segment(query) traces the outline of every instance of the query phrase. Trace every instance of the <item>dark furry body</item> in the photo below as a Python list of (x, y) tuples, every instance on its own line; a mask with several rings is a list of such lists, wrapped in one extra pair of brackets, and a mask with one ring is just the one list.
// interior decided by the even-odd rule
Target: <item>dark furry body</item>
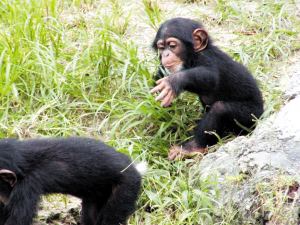
[(0, 224), (11, 225), (28, 225), (32, 223), (32, 219), (35, 217), (36, 207), (41, 195), (51, 193), (58, 193), (69, 194), (77, 197), (82, 198), (82, 225), (98, 225), (98, 224), (117, 225), (125, 222), (134, 211), (140, 188), (141, 176), (135, 168), (128, 157), (109, 146), (96, 140), (87, 138), (71, 137), (72, 138), (40, 139), (31, 139), (23, 141), (19, 141), (15, 139), (4, 139), (0, 140), (0, 169), (12, 170), (17, 176), (18, 180), (14, 187), (12, 187), (0, 177), (0, 195), (7, 197), (6, 206), (1, 208), (0, 213), (4, 214), (7, 219), (5, 223), (0, 218)]
[[(209, 36), (208, 43), (205, 49), (195, 52), (193, 48), (193, 41), (192, 34), (195, 29), (204, 27), (200, 23), (192, 20), (180, 18), (175, 18), (165, 22), (158, 31), (157, 35), (152, 46), (157, 51), (156, 41), (169, 37), (174, 37), (182, 41), (184, 48), (179, 56), (184, 63), (184, 69), (180, 71), (170, 75), (169, 82), (177, 96), (181, 91), (188, 91), (197, 94), (204, 107), (206, 107), (206, 113), (194, 130), (194, 139), (198, 148), (203, 148), (215, 144), (218, 140), (215, 135), (208, 134), (206, 131), (215, 131), (220, 137), (224, 137), (230, 133), (243, 134), (248, 133), (237, 125), (236, 121), (242, 125), (249, 128), (255, 124), (253, 114), (257, 119), (263, 114), (263, 102), (262, 95), (255, 80), (246, 67), (235, 61), (217, 47), (213, 45)], [(161, 70), (155, 78), (163, 77)], [(185, 150), (192, 150), (187, 142)]]

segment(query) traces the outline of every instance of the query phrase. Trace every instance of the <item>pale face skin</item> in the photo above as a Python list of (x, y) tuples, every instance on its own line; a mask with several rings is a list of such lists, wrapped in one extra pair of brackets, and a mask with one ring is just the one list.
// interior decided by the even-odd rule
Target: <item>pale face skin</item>
[(181, 43), (178, 39), (174, 38), (169, 38), (164, 42), (163, 40), (159, 40), (157, 43), (158, 50), (161, 57), (161, 62), (165, 69), (171, 73), (175, 73), (179, 71), (183, 66), (183, 62), (182, 61), (178, 56), (181, 50)]
[[(176, 38), (171, 37), (164, 40), (159, 40), (157, 43), (157, 47), (161, 58), (161, 62), (164, 67), (169, 74), (171, 75), (179, 71), (183, 68), (183, 61), (177, 56), (180, 52), (182, 47), (182, 43)], [(150, 91), (151, 94), (161, 91), (161, 93), (157, 96), (155, 100), (158, 101), (162, 100), (161, 106), (166, 107), (170, 105), (175, 96), (175, 94), (170, 84), (169, 83), (169, 76), (168, 76), (161, 79), (156, 82), (157, 86)]]

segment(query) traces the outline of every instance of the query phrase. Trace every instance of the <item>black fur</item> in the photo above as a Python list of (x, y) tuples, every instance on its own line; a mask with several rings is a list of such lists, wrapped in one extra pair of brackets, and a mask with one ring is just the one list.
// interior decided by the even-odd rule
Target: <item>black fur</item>
[[(263, 112), (263, 102), (262, 95), (255, 80), (248, 70), (241, 64), (235, 61), (217, 47), (213, 45), (210, 37), (208, 37), (208, 44), (206, 48), (198, 52), (194, 52), (194, 46), (192, 34), (195, 29), (203, 27), (201, 23), (189, 19), (179, 18), (175, 18), (165, 22), (160, 28), (153, 42), (152, 47), (157, 50), (156, 44), (158, 40), (170, 37), (175, 37), (181, 40), (184, 45), (184, 54), (178, 56), (184, 61), (184, 70), (178, 72), (170, 75), (169, 82), (172, 88), (177, 95), (183, 91), (188, 91), (197, 94), (204, 107), (207, 107), (207, 113), (196, 127), (194, 131), (194, 139), (198, 147), (203, 148), (217, 143), (217, 139), (215, 135), (206, 134), (206, 131), (215, 131), (221, 138), (232, 132), (237, 134), (248, 133), (236, 124), (235, 120), (242, 125), (249, 128), (254, 125), (252, 114), (259, 119)], [(159, 78), (163, 76), (160, 71), (156, 77)], [(189, 150), (187, 146), (186, 150)]]
[(134, 212), (136, 203), (139, 193), (141, 181), (141, 176), (128, 157), (103, 143), (93, 139), (74, 137), (68, 138), (57, 138), (29, 139), (24, 141), (20, 141), (15, 139), (4, 139), (0, 140), (0, 171), (4, 169), (14, 172), (17, 177), (17, 182), (13, 187), (8, 183), (4, 174), (0, 174), (0, 196), (8, 198), (4, 208), (2, 203), (0, 206), (0, 224), (11, 225), (27, 225), (32, 224), (32, 219), (35, 217), (37, 204), (42, 194), (55, 193), (59, 193), (68, 194), (82, 198), (82, 225), (118, 225), (126, 222), (127, 218)]

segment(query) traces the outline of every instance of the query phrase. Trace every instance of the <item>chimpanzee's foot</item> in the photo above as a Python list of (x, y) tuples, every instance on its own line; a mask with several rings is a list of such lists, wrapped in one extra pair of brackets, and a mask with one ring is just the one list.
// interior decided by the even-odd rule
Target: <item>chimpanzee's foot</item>
[(195, 142), (193, 141), (192, 141), (180, 146), (172, 146), (168, 155), (168, 159), (171, 160), (179, 159), (181, 158), (185, 158), (192, 155), (196, 153), (203, 153), (205, 152), (205, 148), (199, 148)]

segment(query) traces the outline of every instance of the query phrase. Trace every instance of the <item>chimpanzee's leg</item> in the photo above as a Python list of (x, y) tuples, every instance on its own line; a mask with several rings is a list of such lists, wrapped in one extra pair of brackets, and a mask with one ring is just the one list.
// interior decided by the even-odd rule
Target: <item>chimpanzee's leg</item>
[(262, 109), (257, 108), (253, 103), (245, 102), (215, 102), (211, 107), (196, 127), (194, 131), (194, 140), (186, 143), (180, 146), (173, 146), (170, 151), (169, 156), (168, 156), (170, 160), (177, 158), (185, 157), (192, 154), (196, 152), (204, 152), (207, 146), (211, 146), (217, 143), (218, 139), (214, 133), (216, 133), (221, 139), (227, 135), (232, 132), (236, 134), (247, 133), (241, 127), (237, 125), (236, 120), (242, 125), (248, 128), (250, 128), (254, 123), (252, 114), (259, 118), (263, 112)]
[(141, 178), (139, 173), (136, 172), (136, 170), (132, 170), (132, 168), (128, 168), (128, 170), (123, 173), (128, 173), (127, 176), (122, 179), (118, 184), (114, 186), (106, 204), (105, 204), (100, 213), (95, 224), (96, 225), (116, 225), (125, 224), (129, 216), (135, 211), (136, 205), (136, 201), (138, 197), (140, 189)]
[(101, 210), (106, 202), (107, 201), (107, 197), (106, 199), (98, 198), (90, 199), (82, 198), (82, 204), (81, 221), (81, 225), (92, 225), (96, 224), (96, 222), (97, 218), (101, 211)]
[(249, 128), (254, 125), (254, 117), (251, 115), (255, 115), (258, 119), (261, 115), (263, 110), (257, 108), (253, 103), (245, 102), (216, 102), (196, 127), (194, 131), (194, 137), (195, 141), (200, 148), (205, 148), (205, 147), (213, 145), (217, 143), (218, 139), (214, 134), (208, 132), (215, 132), (221, 138), (222, 138), (231, 133), (240, 134), (244, 134), (248, 132), (244, 130), (237, 124), (237, 122), (246, 127)]

